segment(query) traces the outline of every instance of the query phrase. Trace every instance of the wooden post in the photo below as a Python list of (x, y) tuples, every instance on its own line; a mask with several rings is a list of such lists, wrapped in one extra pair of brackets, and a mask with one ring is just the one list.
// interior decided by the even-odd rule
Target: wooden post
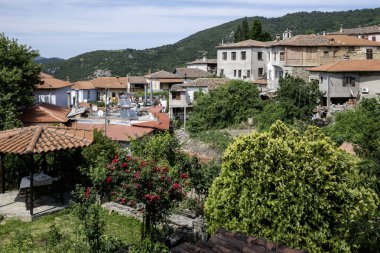
[(4, 155), (2, 152), (0, 155), (0, 193), (5, 193), (5, 176), (4, 159)]
[(29, 189), (30, 193), (30, 197), (29, 195), (30, 199), (29, 203), (30, 205), (30, 214), (32, 217), (33, 213), (33, 183), (34, 179), (33, 181), (34, 165), (34, 158), (32, 153), (30, 156), (31, 160), (30, 163), (31, 161), (30, 168), (30, 187)]

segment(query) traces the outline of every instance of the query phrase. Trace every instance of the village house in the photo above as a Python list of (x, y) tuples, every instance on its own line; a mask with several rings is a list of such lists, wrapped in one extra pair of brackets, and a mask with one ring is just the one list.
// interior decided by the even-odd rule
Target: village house
[(205, 57), (201, 58), (203, 59), (198, 59), (194, 61), (187, 63), (186, 64), (187, 68), (198, 69), (208, 72), (212, 74), (216, 74), (217, 72), (217, 59), (208, 59)]
[(50, 75), (41, 72), (40, 77), (40, 83), (34, 86), (33, 94), (35, 98), (35, 102), (38, 103), (42, 102), (56, 105), (61, 106), (67, 106), (68, 102), (67, 95), (70, 92), (72, 84), (66, 81), (61, 80), (57, 79)]
[(275, 41), (268, 44), (268, 52), (267, 56), (268, 66), (267, 65), (268, 73), (267, 80), (269, 89), (277, 90), (278, 86), (278, 80), (287, 73), (307, 80), (309, 79), (309, 73), (308, 68), (318, 66), (349, 59), (355, 60), (376, 59), (380, 59), (380, 42), (371, 41), (357, 38), (345, 35), (313, 35), (306, 35), (288, 36), (284, 39)]
[(25, 109), (19, 117), (24, 126), (39, 125), (49, 125), (51, 124), (64, 126), (68, 124), (70, 119), (68, 117), (70, 110), (69, 108), (55, 105), (47, 103), (37, 103), (32, 106)]
[(169, 92), (169, 116), (172, 120), (178, 118), (182, 120), (184, 119), (186, 112), (191, 111), (196, 97), (196, 92), (201, 92), (206, 93), (214, 89), (219, 86), (227, 83), (230, 80), (226, 78), (200, 78), (193, 81), (182, 84), (172, 86)]
[(71, 105), (75, 105), (76, 102), (81, 103), (86, 103), (94, 101), (97, 101), (97, 91), (92, 82), (90, 81), (76, 81), (71, 87)]
[(165, 71), (161, 70), (161, 71), (146, 75), (145, 78), (146, 78), (148, 83), (150, 84), (153, 91), (169, 91), (171, 87), (175, 84), (180, 84), (184, 82), (184, 80), (178, 76), (172, 73)]
[(329, 98), (332, 104), (342, 104), (346, 102), (350, 99), (354, 99), (366, 97), (372, 97), (380, 95), (380, 59), (375, 60), (346, 60), (332, 63), (308, 69), (310, 72), (310, 78), (318, 80), (320, 89), (322, 92), (326, 105)]
[(106, 102), (118, 102), (119, 99), (121, 95), (123, 95), (127, 92), (128, 84), (128, 78), (126, 77), (99, 77), (97, 78), (91, 80), (91, 81), (93, 85), (96, 90), (96, 100), (99, 101), (104, 101), (106, 100), (106, 96), (107, 94), (108, 101)]
[(338, 35), (338, 34), (345, 35), (353, 36), (358, 38), (365, 39), (373, 41), (377, 41), (380, 42), (380, 23), (379, 25), (367, 26), (365, 27), (359, 26), (356, 28), (348, 28), (350, 29), (343, 28), (343, 25), (341, 25), (340, 30), (336, 32), (329, 33), (329, 34), (333, 34)]
[(240, 41), (242, 42), (221, 45), (216, 47), (217, 49), (217, 75), (221, 77), (225, 77), (230, 79), (249, 80), (253, 81), (256, 80), (266, 78), (266, 71), (267, 59), (265, 55), (267, 51), (266, 47), (268, 43), (259, 41), (253, 40)]
[(148, 86), (148, 83), (146, 79), (142, 76), (128, 76), (128, 93), (144, 92), (146, 87)]

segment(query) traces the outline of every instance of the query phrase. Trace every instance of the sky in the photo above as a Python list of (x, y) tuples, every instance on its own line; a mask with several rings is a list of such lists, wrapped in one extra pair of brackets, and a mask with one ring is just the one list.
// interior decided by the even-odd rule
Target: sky
[(275, 0), (138, 0), (0, 0), (0, 32), (11, 38), (17, 39), (19, 43), (28, 45), (33, 49), (39, 50), (41, 57), (58, 57), (66, 59), (87, 52), (97, 50), (115, 50), (128, 48), (139, 49), (149, 48), (174, 43), (196, 32), (246, 16), (278, 17), (290, 13), (301, 11), (332, 11), (349, 10), (380, 7), (378, 0), (321, 0), (315, 1)]

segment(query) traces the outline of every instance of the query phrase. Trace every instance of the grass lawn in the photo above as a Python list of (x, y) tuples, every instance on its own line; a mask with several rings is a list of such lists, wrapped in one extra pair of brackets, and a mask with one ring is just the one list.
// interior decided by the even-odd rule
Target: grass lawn
[[(69, 208), (54, 214), (45, 216), (32, 222), (25, 222), (15, 219), (6, 220), (5, 223), (0, 225), (0, 252), (64, 252), (78, 252), (83, 253), (87, 252), (87, 248), (83, 246), (86, 240), (80, 223), (77, 217), (72, 214)], [(105, 220), (105, 236), (119, 239), (126, 244), (135, 244), (139, 242), (140, 238), (140, 228), (141, 224), (138, 220), (115, 213), (109, 214), (106, 210), (101, 213)], [(60, 236), (61, 234), (60, 245), (52, 247), (51, 242), (57, 238), (56, 230)], [(66, 250), (70, 247), (70, 251)], [(53, 224), (55, 228), (52, 228)]]

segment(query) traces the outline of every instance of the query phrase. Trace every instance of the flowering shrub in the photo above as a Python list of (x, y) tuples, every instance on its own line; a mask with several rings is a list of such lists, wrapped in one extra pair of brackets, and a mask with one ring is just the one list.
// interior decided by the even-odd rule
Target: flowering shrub
[(144, 204), (144, 229), (141, 234), (145, 236), (147, 232), (151, 232), (152, 228), (155, 228), (156, 224), (163, 221), (177, 201), (181, 201), (185, 194), (184, 186), (188, 184), (188, 175), (185, 173), (178, 173), (178, 175), (169, 175), (169, 168), (156, 166), (155, 164), (134, 158), (125, 154), (116, 154), (114, 158), (107, 167), (106, 183), (110, 191), (111, 197), (114, 201), (124, 205), (128, 205), (133, 207), (139, 204)]

